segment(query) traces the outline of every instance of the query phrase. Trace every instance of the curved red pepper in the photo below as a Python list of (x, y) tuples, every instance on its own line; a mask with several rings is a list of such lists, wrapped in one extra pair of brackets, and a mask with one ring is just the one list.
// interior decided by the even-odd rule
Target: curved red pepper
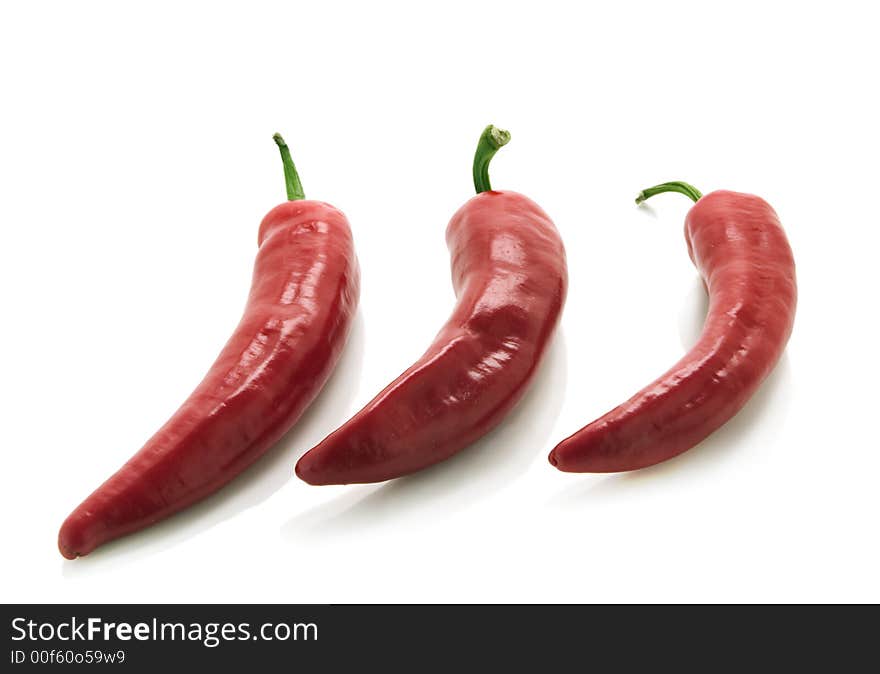
[(58, 542), (62, 555), (70, 559), (87, 554), (101, 544), (154, 523), (207, 496), (231, 480), (269, 449), (296, 421), (319, 392), (335, 366), (349, 333), (359, 296), (359, 271), (349, 225), (343, 213), (327, 203), (303, 200), (302, 191), (286, 146), (277, 136), (285, 166), (290, 201), (271, 210), (262, 221), (251, 290), (242, 320), (203, 380), (170, 420), (121, 468), (80, 505), (61, 526)]
[(637, 202), (664, 191), (682, 191), (697, 202), (686, 217), (685, 234), (690, 257), (702, 275), (709, 294), (709, 309), (700, 340), (675, 366), (635, 396), (558, 444), (549, 457), (551, 464), (566, 472), (612, 472), (633, 470), (664, 461), (690, 449), (734, 416), (756, 391), (781, 356), (792, 330), (797, 297), (795, 266), (790, 246), (775, 211), (758, 196), (720, 190), (704, 196), (686, 183), (666, 183), (642, 192)]
[(458, 301), (453, 313), (425, 354), (344, 425), (301, 458), (296, 467), (297, 476), (312, 484), (360, 483), (382, 481), (411, 473), (450, 457), (492, 429), (521, 398), (538, 367), (561, 314), (567, 287), (565, 252), (557, 230), (546, 214), (532, 201), (518, 193), (491, 191), (488, 181), (488, 160), (510, 136), (491, 126), (483, 134), (475, 163), (475, 184), (479, 193), (454, 214), (446, 233), (451, 254), (453, 282)]

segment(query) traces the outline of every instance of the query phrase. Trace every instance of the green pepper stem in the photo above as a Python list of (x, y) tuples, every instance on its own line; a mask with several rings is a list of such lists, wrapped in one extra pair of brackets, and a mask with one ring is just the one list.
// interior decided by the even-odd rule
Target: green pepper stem
[(474, 184), (477, 194), (492, 190), (488, 172), (489, 163), (498, 150), (509, 142), (511, 136), (509, 132), (498, 128), (490, 124), (485, 129), (480, 137), (474, 158), (473, 167), (473, 176)]
[(677, 192), (687, 196), (696, 202), (702, 197), (702, 193), (690, 184), (679, 181), (673, 181), (664, 183), (642, 190), (635, 199), (636, 204), (640, 204), (647, 199), (657, 194), (668, 192)]
[(305, 199), (304, 191), (298, 174), (292, 159), (289, 148), (281, 135), (277, 133), (272, 136), (279, 148), (283, 164), (286, 189), (288, 200), (292, 201)]

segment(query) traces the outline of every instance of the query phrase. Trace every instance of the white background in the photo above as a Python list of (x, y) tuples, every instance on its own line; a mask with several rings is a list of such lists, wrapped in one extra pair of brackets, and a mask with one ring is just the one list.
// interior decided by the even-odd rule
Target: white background
[[(868, 3), (595, 3), (541, 3), (299, 3), (226, 5), (222, 3), (8, 3), (0, 12), (0, 281), (2, 308), (2, 600), (30, 602), (765, 601), (879, 601), (877, 347), (878, 155), (877, 22)], [(71, 509), (143, 443), (195, 386), (237, 322), (247, 294), (260, 218), (284, 197), (281, 165), (271, 134), (286, 134), (309, 197), (333, 202), (350, 217), (363, 270), (362, 299), (353, 335), (337, 371), (314, 407), (272, 453), (229, 487), (186, 513), (70, 563), (55, 548), (58, 526)], [(477, 136), (490, 121), (513, 132), (492, 165), (493, 186), (527, 193), (553, 216), (568, 247), (571, 285), (560, 333), (531, 393), (495, 433), (443, 465), (388, 484), (313, 488), (293, 477), (294, 462), (422, 353), (454, 304), (444, 232), (449, 217), (472, 193), (470, 165)], [(639, 210), (632, 199), (642, 187), (670, 179), (757, 193), (774, 205), (786, 227), (798, 262), (800, 304), (789, 349), (761, 391), (736, 419), (686, 456), (631, 475), (573, 475), (557, 472), (545, 460), (554, 443), (622, 401), (672, 364), (696, 340), (707, 303), (681, 234), (688, 199), (666, 194)]]

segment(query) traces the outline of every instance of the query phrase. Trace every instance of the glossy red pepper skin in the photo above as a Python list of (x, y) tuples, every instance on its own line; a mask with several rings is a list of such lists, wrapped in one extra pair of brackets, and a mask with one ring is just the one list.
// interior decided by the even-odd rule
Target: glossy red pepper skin
[(103, 543), (151, 525), (216, 491), (255, 461), (293, 425), (322, 388), (338, 360), (350, 330), (359, 295), (359, 270), (348, 221), (340, 211), (323, 202), (299, 200), (283, 203), (268, 213), (260, 225), (259, 246), (249, 298), (240, 324), (201, 383), (168, 422), (125, 465), (94, 492), (66, 519), (59, 533), (59, 550), (67, 558), (85, 555)]
[(709, 294), (709, 309), (702, 333), (696, 345), (670, 370), (627, 401), (558, 444), (548, 458), (558, 469), (569, 472), (607, 472), (628, 471), (659, 463), (692, 448), (734, 416), (752, 396), (780, 358), (792, 330), (797, 298), (795, 267), (791, 249), (775, 211), (764, 200), (752, 195), (718, 190), (699, 199), (686, 216), (685, 235), (690, 256), (702, 276)]
[(377, 482), (409, 474), (448, 458), (491, 430), (521, 398), (538, 368), (559, 319), (567, 291), (567, 271), (564, 247), (554, 224), (539, 206), (523, 195), (506, 191), (486, 191), (470, 199), (453, 217), (445, 235), (451, 253), (453, 282), (458, 300), (455, 309), (425, 354), (350, 420), (300, 459), (296, 467), (297, 476), (314, 485)]

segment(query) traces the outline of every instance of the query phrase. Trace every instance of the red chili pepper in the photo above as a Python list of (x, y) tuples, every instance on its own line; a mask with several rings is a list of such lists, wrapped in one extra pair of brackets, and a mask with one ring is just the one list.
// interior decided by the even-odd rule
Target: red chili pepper
[(151, 525), (216, 491), (260, 457), (293, 425), (322, 388), (338, 360), (349, 333), (359, 294), (359, 269), (346, 216), (329, 204), (306, 200), (287, 146), (279, 134), (275, 136), (283, 161), (289, 201), (272, 209), (260, 224), (257, 255), (249, 299), (240, 324), (201, 383), (168, 422), (125, 465), (94, 492), (64, 521), (59, 534), (59, 550), (69, 560), (88, 553), (103, 543)]
[(425, 354), (349, 421), (301, 458), (295, 469), (299, 477), (311, 484), (365, 483), (386, 480), (408, 474), (448, 458), (494, 428), (522, 396), (537, 369), (559, 319), (567, 290), (567, 273), (564, 248), (554, 224), (539, 206), (521, 194), (491, 190), (487, 167), (494, 153), (509, 140), (509, 134), (489, 125), (481, 137), (474, 161), (474, 182), (478, 193), (454, 215), (445, 234), (452, 258), (452, 277), (458, 300), (453, 313)]
[(560, 470), (571, 472), (612, 472), (633, 470), (659, 463), (690, 449), (734, 416), (756, 391), (781, 356), (792, 330), (797, 296), (794, 259), (789, 244), (775, 211), (763, 199), (752, 195), (719, 190), (705, 196), (685, 182), (664, 183), (639, 193), (637, 204), (661, 192), (678, 191), (692, 198), (696, 203), (686, 217), (685, 232), (689, 255), (701, 274), (709, 294), (709, 310), (700, 339), (692, 349), (665, 374), (624, 403), (557, 445), (548, 458)]

